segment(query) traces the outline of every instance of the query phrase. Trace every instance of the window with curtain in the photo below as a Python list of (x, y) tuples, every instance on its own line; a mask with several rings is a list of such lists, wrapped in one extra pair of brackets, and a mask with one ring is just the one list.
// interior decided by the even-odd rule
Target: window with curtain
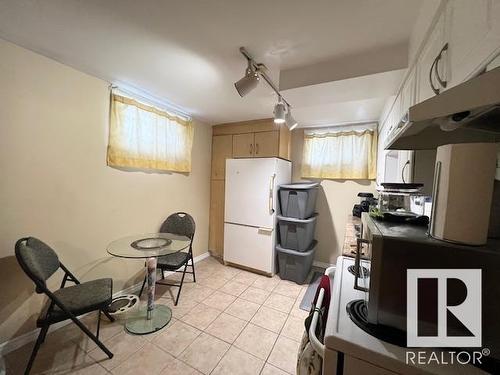
[(376, 126), (371, 127), (333, 128), (310, 130), (304, 130), (304, 138), (302, 168), (302, 177), (329, 179), (376, 179), (376, 171), (377, 135)]
[(111, 105), (109, 139), (107, 158), (107, 162), (109, 166), (182, 172), (191, 172), (191, 155), (194, 131), (191, 120), (176, 116), (128, 97), (111, 93)]

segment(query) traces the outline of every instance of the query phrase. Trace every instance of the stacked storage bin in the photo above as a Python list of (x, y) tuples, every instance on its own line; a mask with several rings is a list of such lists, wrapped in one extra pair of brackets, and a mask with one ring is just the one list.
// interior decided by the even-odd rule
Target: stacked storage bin
[(317, 214), (315, 212), (315, 206), (319, 183), (295, 183), (280, 186), (279, 195), (281, 214), (277, 216), (279, 233), (279, 243), (276, 247), (278, 259), (279, 274), (282, 279), (294, 281), (299, 284), (304, 283), (312, 266), (317, 242), (314, 238)]

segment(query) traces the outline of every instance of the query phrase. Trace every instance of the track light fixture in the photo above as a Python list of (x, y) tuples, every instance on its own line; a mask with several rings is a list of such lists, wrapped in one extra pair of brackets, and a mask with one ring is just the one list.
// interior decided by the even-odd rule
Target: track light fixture
[(236, 89), (241, 97), (243, 97), (256, 88), (260, 80), (261, 76), (267, 84), (273, 89), (278, 96), (279, 100), (274, 109), (274, 122), (278, 124), (286, 123), (290, 130), (294, 129), (298, 124), (291, 114), (291, 105), (283, 98), (275, 84), (265, 72), (267, 69), (264, 64), (256, 63), (248, 52), (244, 47), (240, 47), (240, 53), (247, 59), (248, 65), (245, 72), (245, 76), (234, 84)]
[(293, 117), (291, 113), (291, 108), (289, 107), (288, 106), (287, 111), (285, 118), (285, 122), (289, 130), (293, 130), (298, 124), (296, 120)]
[(259, 74), (249, 60), (248, 62), (248, 66), (245, 73), (245, 76), (239, 80), (234, 84), (236, 89), (241, 97), (243, 97), (251, 91), (256, 88), (260, 80)]
[(274, 110), (274, 123), (279, 124), (285, 123), (286, 111), (286, 110), (285, 106), (280, 97), (279, 102), (275, 105)]

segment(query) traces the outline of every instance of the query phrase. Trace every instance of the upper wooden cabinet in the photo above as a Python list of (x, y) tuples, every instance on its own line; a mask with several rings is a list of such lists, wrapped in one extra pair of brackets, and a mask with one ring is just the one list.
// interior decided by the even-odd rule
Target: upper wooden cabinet
[(254, 157), (267, 157), (280, 156), (279, 147), (279, 131), (271, 131), (255, 133), (254, 140)]
[(212, 143), (212, 171), (211, 178), (217, 180), (223, 180), (225, 177), (225, 163), (226, 159), (232, 157), (233, 149), (233, 139), (232, 135), (221, 135), (217, 136), (213, 136)]
[(232, 136), (232, 142), (233, 152), (232, 157), (237, 158), (244, 158), (253, 157), (255, 148), (254, 143), (254, 133), (246, 133), (242, 134), (236, 134)]

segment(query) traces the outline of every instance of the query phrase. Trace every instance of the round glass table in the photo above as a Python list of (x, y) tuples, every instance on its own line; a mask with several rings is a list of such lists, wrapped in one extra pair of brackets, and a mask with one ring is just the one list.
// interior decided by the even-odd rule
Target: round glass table
[(168, 306), (162, 305), (155, 305), (154, 300), (156, 280), (157, 258), (166, 255), (178, 252), (189, 247), (190, 241), (188, 237), (167, 233), (152, 233), (125, 237), (112, 242), (107, 246), (107, 251), (110, 255), (123, 258), (142, 259), (146, 259), (147, 271), (148, 297), (147, 305), (139, 308), (138, 313), (134, 314), (127, 318), (125, 326), (128, 332), (135, 334), (146, 334), (154, 332), (162, 328), (169, 323), (172, 315), (171, 310)]

